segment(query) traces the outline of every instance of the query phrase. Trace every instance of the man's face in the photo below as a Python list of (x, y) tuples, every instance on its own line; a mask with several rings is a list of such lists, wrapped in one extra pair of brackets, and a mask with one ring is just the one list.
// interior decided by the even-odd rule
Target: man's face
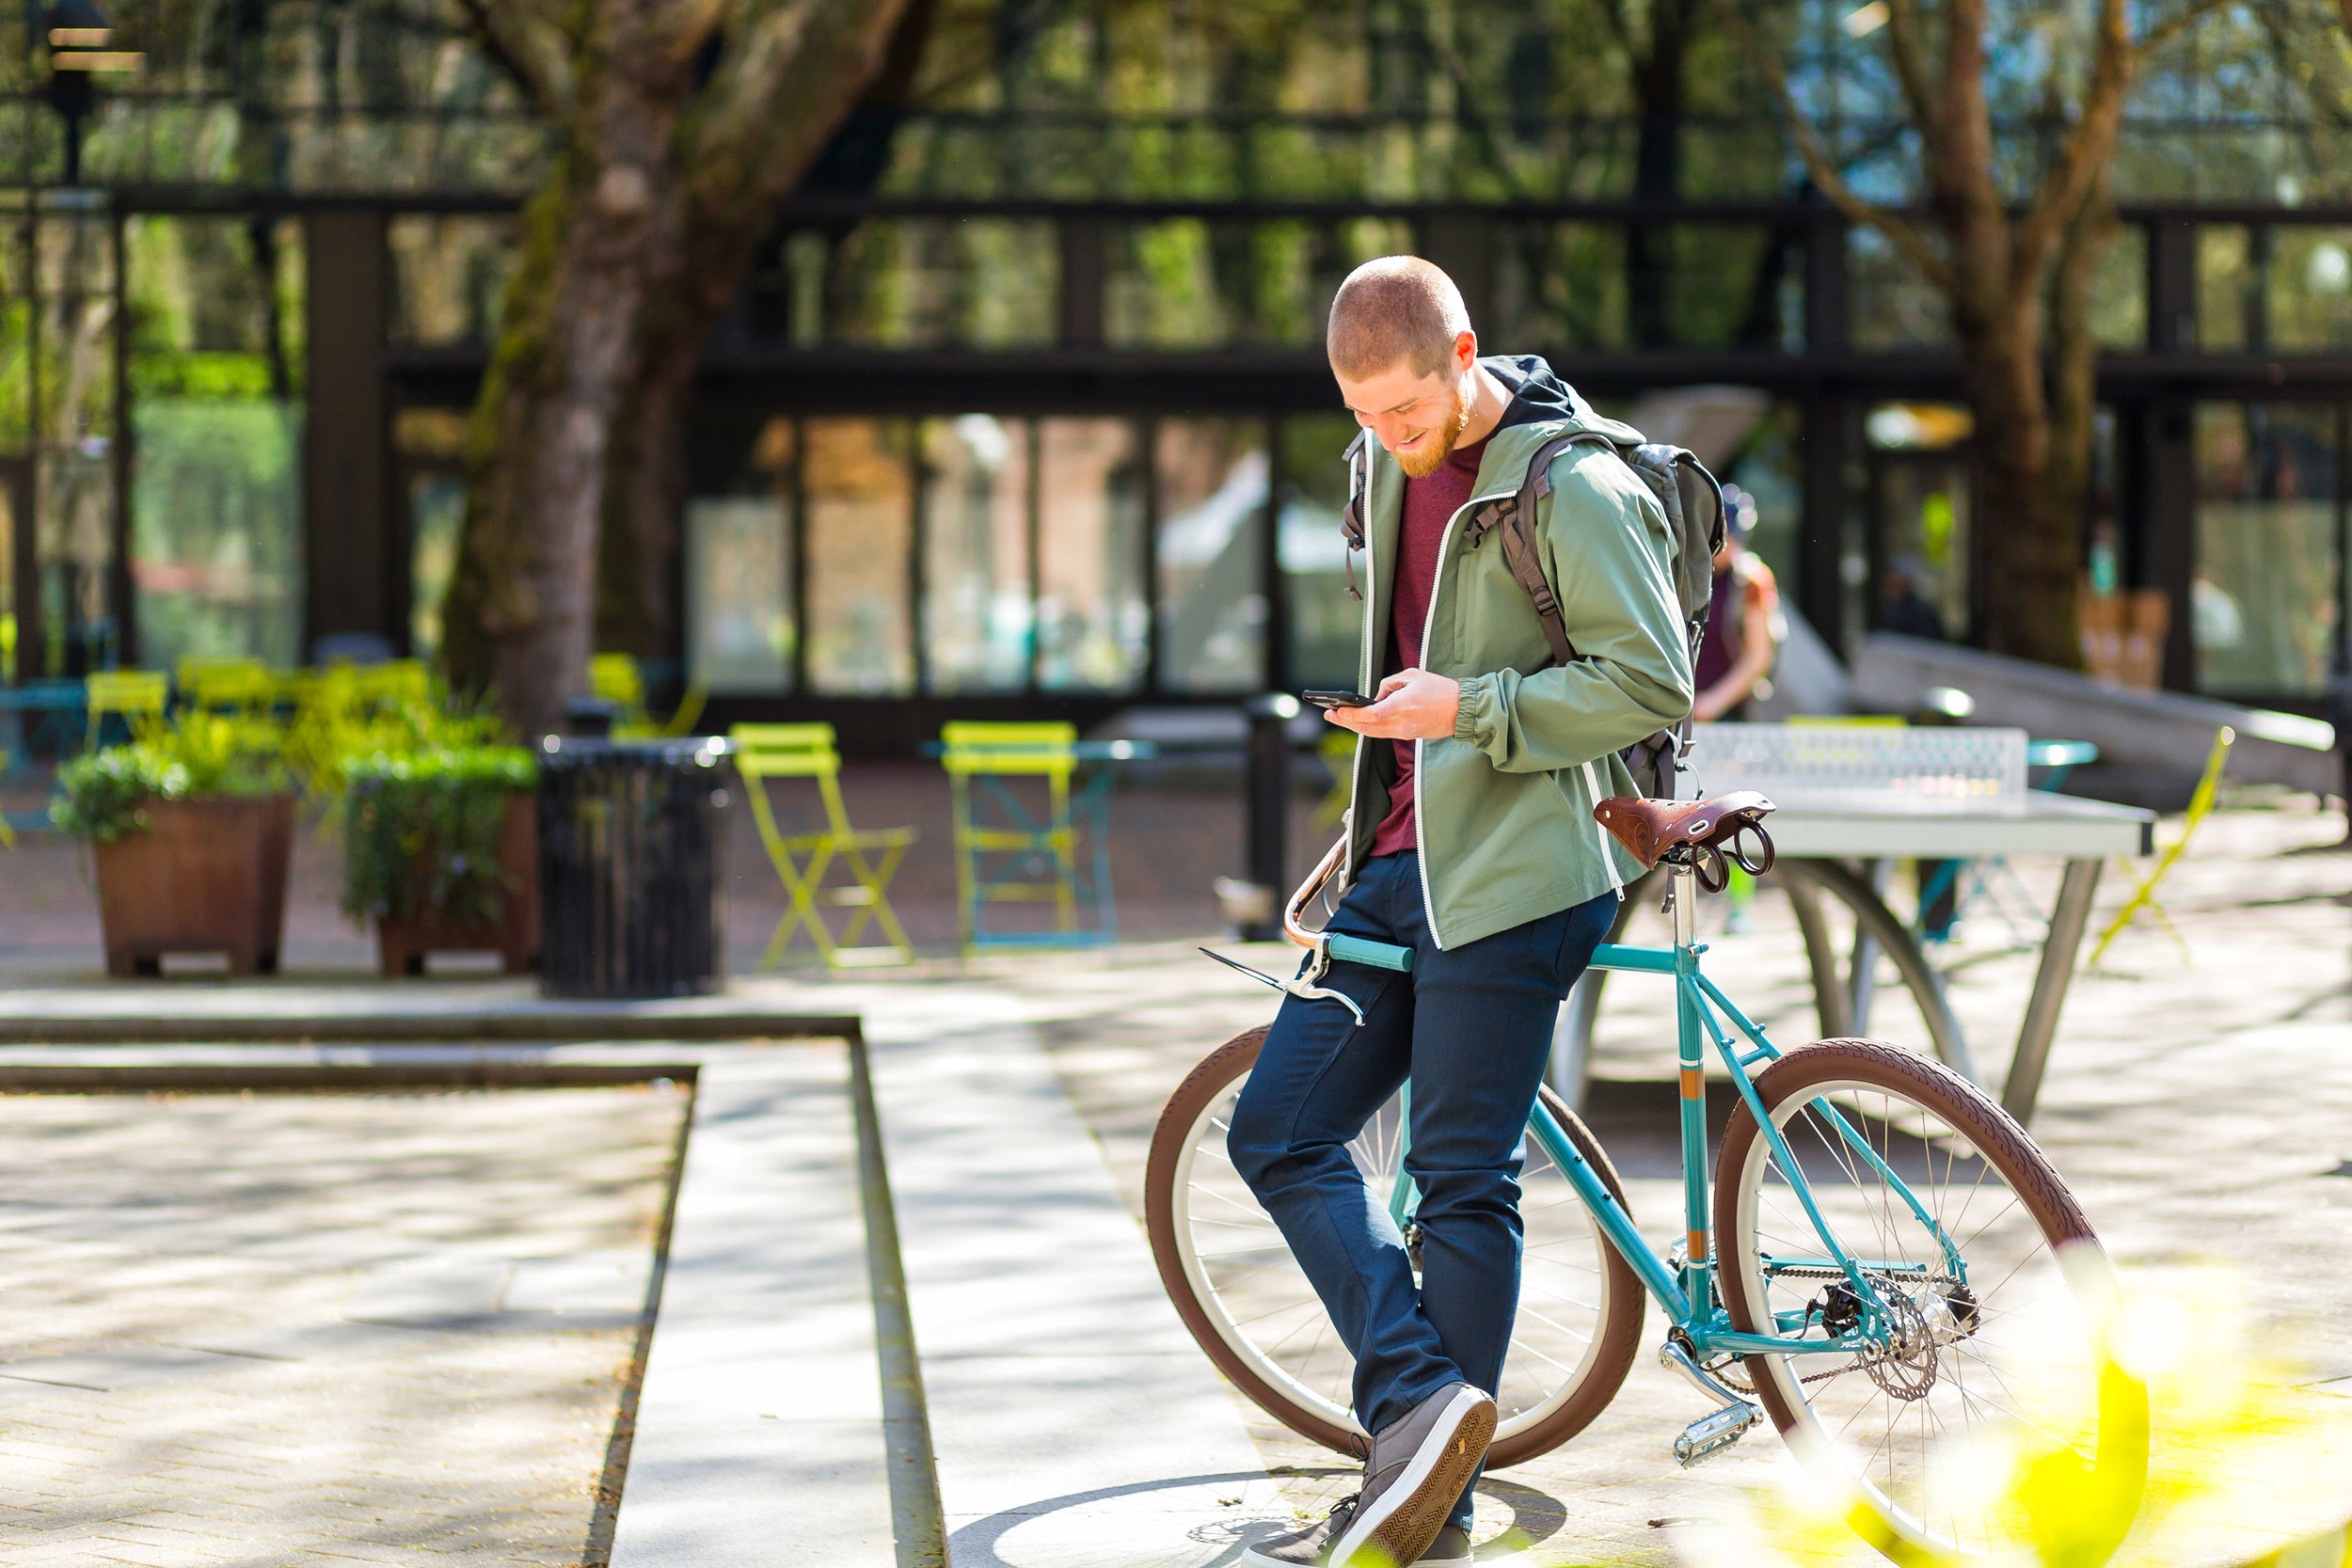
[(1435, 472), (1451, 451), (1470, 419), (1470, 405), (1465, 365), (1429, 375), (1417, 374), (1409, 363), (1402, 361), (1385, 372), (1360, 380), (1337, 376), (1345, 404), (1362, 426), (1371, 431), (1408, 477), (1421, 478)]

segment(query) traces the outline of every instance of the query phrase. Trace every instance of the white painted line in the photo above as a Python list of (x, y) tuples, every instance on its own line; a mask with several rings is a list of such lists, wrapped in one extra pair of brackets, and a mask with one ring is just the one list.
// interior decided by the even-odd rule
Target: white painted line
[(734, 1568), (804, 1561), (840, 1568), (888, 1568), (896, 1561), (847, 1052), (832, 1043), (706, 1065), (701, 1070), (656, 1333), (648, 1359), (612, 1553), (612, 1568)]
[(983, 990), (904, 990), (869, 996), (865, 1016), (953, 1568), (1185, 1568), (1232, 1560), (1236, 1544), (1272, 1531), (1289, 1519), (1228, 1394), (1167, 1303), (1144, 1238), (1013, 999)]

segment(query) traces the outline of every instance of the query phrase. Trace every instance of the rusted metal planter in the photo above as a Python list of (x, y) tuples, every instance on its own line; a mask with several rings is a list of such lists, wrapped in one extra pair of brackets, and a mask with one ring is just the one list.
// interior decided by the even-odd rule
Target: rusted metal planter
[(107, 971), (117, 976), (160, 974), (162, 956), (177, 952), (224, 953), (233, 974), (272, 974), (278, 968), (294, 817), (292, 795), (146, 801), (147, 828), (93, 847)]
[[(429, 954), (439, 952), (497, 952), (504, 974), (526, 974), (536, 966), (539, 947), (540, 896), (536, 816), (533, 796), (518, 793), (510, 798), (499, 833), (498, 861), (505, 892), (502, 914), (496, 920), (469, 921), (428, 913), (404, 918), (378, 916), (377, 932), (380, 971), (387, 977), (423, 974)], [(421, 864), (416, 879), (421, 885), (428, 874)]]

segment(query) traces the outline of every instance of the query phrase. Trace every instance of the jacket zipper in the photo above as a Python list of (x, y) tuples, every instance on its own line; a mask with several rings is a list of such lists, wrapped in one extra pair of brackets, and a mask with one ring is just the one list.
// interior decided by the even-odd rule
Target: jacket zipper
[[(1436, 611), (1439, 602), (1447, 547), (1454, 531), (1463, 515), (1481, 504), (1515, 494), (1516, 490), (1473, 497), (1457, 509), (1441, 531), (1438, 562), (1433, 577), (1429, 606), (1425, 615), (1422, 650), (1422, 667), (1426, 671)], [(1422, 785), (1424, 774), (1425, 741), (1417, 738), (1414, 743), (1415, 760), (1413, 785), (1417, 850), (1425, 835), (1426, 816), (1423, 807)], [(1422, 852), (1416, 854), (1425, 916), (1435, 948), (1442, 952), (1445, 946), (1435, 911), (1434, 897), (1430, 887), (1427, 853)], [(1367, 546), (1371, 536), (1367, 527)]]

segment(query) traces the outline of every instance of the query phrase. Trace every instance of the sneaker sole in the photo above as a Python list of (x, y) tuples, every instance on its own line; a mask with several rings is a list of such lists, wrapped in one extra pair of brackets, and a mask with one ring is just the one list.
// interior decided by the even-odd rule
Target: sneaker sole
[(1396, 1484), (1377, 1501), (1397, 1500), (1378, 1513), (1354, 1521), (1330, 1556), (1331, 1568), (1410, 1568), (1434, 1543), (1454, 1503), (1483, 1460), (1496, 1428), (1497, 1409), (1492, 1400), (1465, 1386), (1447, 1412), (1448, 1422), (1431, 1433)]

